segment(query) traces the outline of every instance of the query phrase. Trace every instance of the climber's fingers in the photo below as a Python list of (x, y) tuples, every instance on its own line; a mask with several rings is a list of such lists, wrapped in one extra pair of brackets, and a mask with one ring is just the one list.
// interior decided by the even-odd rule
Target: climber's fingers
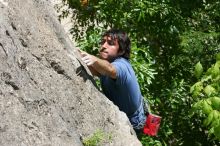
[(83, 57), (87, 55), (89, 54), (87, 53), (86, 52), (79, 49), (77, 49), (81, 56)]

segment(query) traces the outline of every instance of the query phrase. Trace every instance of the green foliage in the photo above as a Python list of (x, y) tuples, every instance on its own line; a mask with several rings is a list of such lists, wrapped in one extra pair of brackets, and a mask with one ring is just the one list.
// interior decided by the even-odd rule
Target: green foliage
[(204, 73), (199, 82), (198, 82), (191, 87), (191, 92), (196, 102), (193, 106), (193, 112), (199, 114), (202, 119), (203, 117), (203, 124), (208, 130), (210, 137), (213, 133), (215, 137), (215, 138), (219, 140), (220, 141), (219, 129), (220, 129), (220, 80), (220, 70), (219, 72), (220, 65), (220, 61), (216, 60), (218, 61), (208, 69), (206, 73)]
[(78, 46), (83, 50), (91, 54), (97, 55), (98, 53), (98, 49), (99, 51), (100, 44), (99, 44), (101, 39), (101, 35), (103, 31), (103, 30), (99, 28), (95, 28), (94, 30), (88, 30), (87, 33), (86, 38), (87, 39), (83, 38), (79, 40), (78, 41)]
[(201, 76), (203, 72), (203, 68), (200, 62), (198, 62), (195, 67), (195, 72), (194, 73), (197, 78), (197, 79)]
[(150, 96), (148, 88), (152, 83), (152, 79), (153, 80), (156, 73), (155, 69), (152, 67), (154, 63), (152, 58), (150, 55), (149, 51), (143, 51), (145, 50), (149, 50), (145, 48), (141, 48), (137, 47), (137, 42), (133, 41), (135, 42), (132, 42), (131, 62), (132, 65), (135, 71), (136, 75), (138, 79), (139, 84), (141, 85), (141, 89), (142, 95), (146, 98), (148, 98)]
[(100, 130), (97, 130), (94, 134), (87, 138), (83, 140), (83, 145), (86, 146), (96, 146), (101, 145), (105, 142), (107, 142), (111, 141), (111, 135), (109, 134), (107, 134)]
[(181, 35), (181, 49), (183, 53), (184, 54), (185, 54), (183, 62), (184, 64), (182, 65), (186, 66), (190, 66), (186, 68), (188, 69), (198, 62), (199, 62), (204, 65), (203, 66), (204, 70), (206, 70), (209, 66), (215, 62), (214, 55), (220, 51), (219, 49), (220, 45), (220, 43), (219, 45), (220, 37), (219, 33), (213, 32), (208, 33), (196, 31), (193, 31), (191, 30), (186, 32)]
[(157, 140), (157, 138), (153, 137), (148, 137), (144, 135), (139, 135), (140, 138), (139, 138), (141, 141), (143, 146), (162, 146), (167, 144), (160, 142), (162, 141)]

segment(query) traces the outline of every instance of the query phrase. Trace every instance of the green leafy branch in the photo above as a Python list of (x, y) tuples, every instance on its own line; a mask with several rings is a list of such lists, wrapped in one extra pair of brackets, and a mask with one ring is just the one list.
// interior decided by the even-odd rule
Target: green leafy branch
[(219, 52), (216, 56), (216, 63), (209, 68), (206, 73), (203, 73), (203, 68), (200, 62), (197, 63), (195, 67), (195, 76), (200, 80), (191, 87), (190, 92), (192, 96), (196, 102), (193, 106), (192, 110), (193, 114), (198, 113), (202, 117), (204, 117), (203, 124), (203, 125), (209, 129), (208, 133), (210, 134), (208, 135), (214, 134), (215, 138), (219, 140), (220, 140), (220, 56), (219, 58), (220, 54)]

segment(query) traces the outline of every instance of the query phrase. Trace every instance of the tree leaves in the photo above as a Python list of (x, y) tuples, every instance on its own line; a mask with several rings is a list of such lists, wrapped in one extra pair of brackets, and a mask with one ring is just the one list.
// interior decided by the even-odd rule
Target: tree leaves
[(195, 66), (195, 72), (194, 73), (197, 79), (199, 79), (203, 72), (203, 68), (200, 62), (198, 62)]
[(201, 78), (201, 80), (196, 83), (191, 87), (190, 92), (194, 98), (195, 96), (196, 98), (197, 103), (194, 103), (193, 107), (193, 111), (199, 111), (201, 114), (198, 114), (202, 117), (204, 117), (200, 115), (205, 115), (206, 118), (203, 121), (203, 125), (210, 129), (215, 129), (213, 130), (209, 130), (209, 135), (214, 134), (216, 138), (220, 140), (220, 133), (219, 135), (220, 129), (220, 90), (219, 86), (220, 80), (219, 65), (218, 61), (208, 69), (206, 73), (202, 76), (202, 67), (200, 63), (197, 63), (196, 66), (195, 71), (197, 78)]
[(213, 109), (219, 110), (220, 112), (220, 97), (214, 96), (216, 97), (211, 97), (207, 100), (210, 100), (212, 105)]
[(216, 89), (215, 91), (215, 87), (214, 89), (211, 85), (207, 85), (204, 89), (205, 94), (208, 96), (209, 96), (215, 93)]

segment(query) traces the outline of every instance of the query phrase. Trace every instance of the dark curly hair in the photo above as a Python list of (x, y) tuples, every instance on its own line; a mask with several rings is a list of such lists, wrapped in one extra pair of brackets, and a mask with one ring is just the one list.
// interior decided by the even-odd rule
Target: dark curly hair
[(128, 60), (130, 59), (131, 45), (130, 39), (129, 38), (127, 34), (127, 33), (122, 30), (117, 29), (113, 28), (108, 30), (104, 33), (103, 32), (102, 38), (104, 38), (106, 36), (111, 37), (112, 40), (116, 40), (115, 39), (118, 41), (119, 47), (119, 51), (123, 51), (124, 53), (120, 56)]

